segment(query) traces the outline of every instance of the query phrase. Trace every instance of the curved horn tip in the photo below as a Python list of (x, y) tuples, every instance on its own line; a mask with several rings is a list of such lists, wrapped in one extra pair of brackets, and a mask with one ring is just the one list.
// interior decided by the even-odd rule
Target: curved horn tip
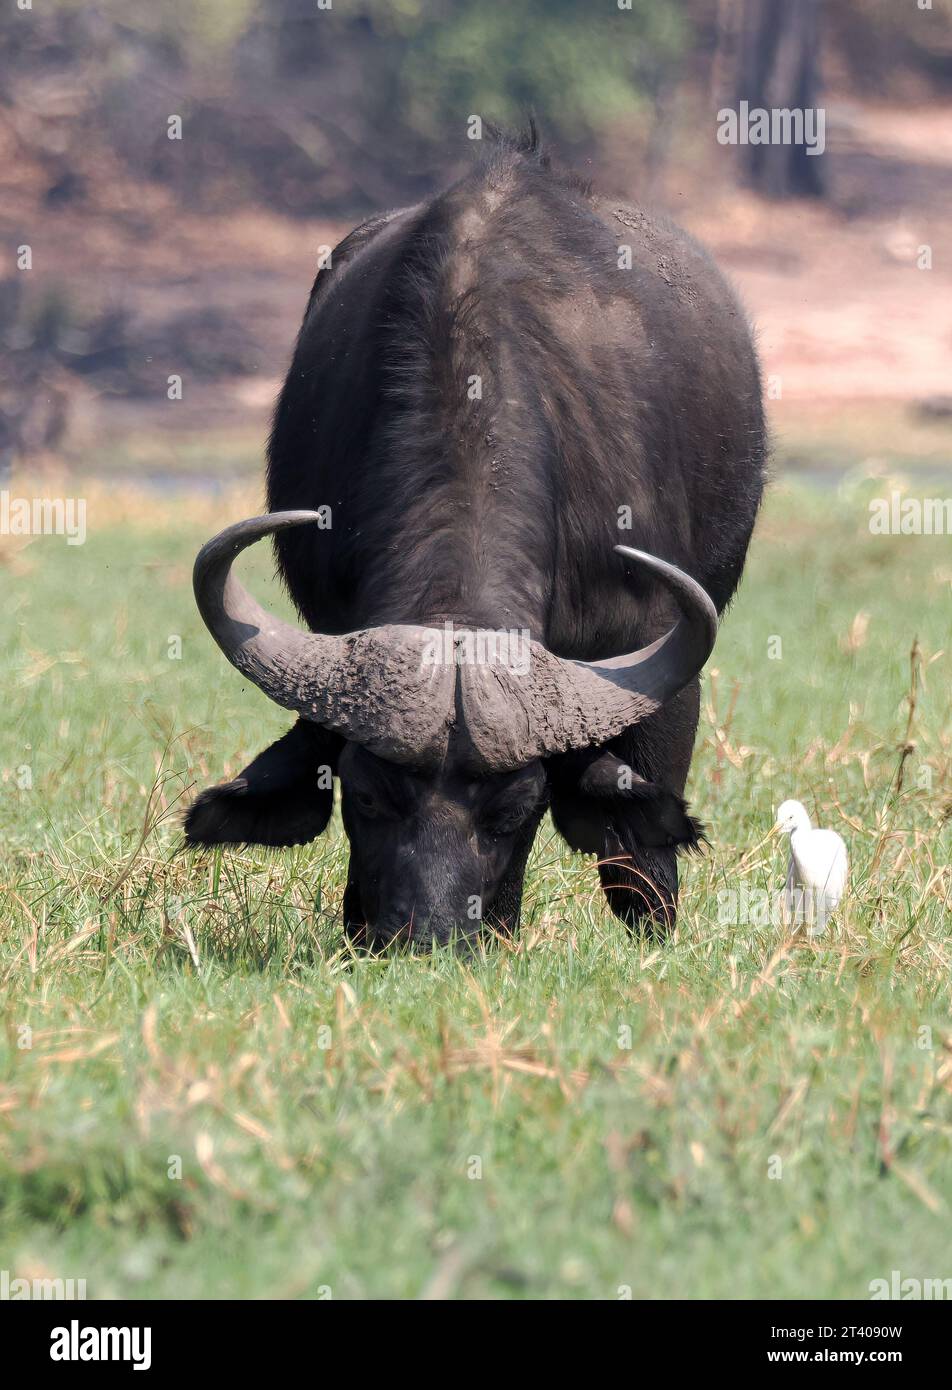
[(670, 562), (666, 561), (651, 553), (632, 547), (616, 543), (613, 548), (615, 552), (641, 563), (660, 572), (670, 572), (679, 577), (683, 576), (695, 584), (697, 583), (687, 572)]
[(197, 555), (194, 567), (196, 579), (202, 574), (207, 566), (227, 559), (260, 539), (296, 525), (322, 520), (319, 512), (307, 510), (292, 510), (264, 514), (239, 521), (221, 530), (204, 544)]
[(657, 574), (663, 583), (666, 578), (674, 581), (680, 586), (686, 586), (690, 588), (698, 604), (705, 612), (706, 617), (716, 630), (719, 624), (719, 618), (715, 604), (703, 586), (688, 573), (672, 563), (637, 548), (616, 544), (613, 548), (615, 552), (642, 565)]
[(237, 522), (220, 532), (218, 536), (251, 537), (263, 537), (276, 531), (297, 525), (323, 520), (319, 511), (306, 509), (296, 509), (266, 513)]

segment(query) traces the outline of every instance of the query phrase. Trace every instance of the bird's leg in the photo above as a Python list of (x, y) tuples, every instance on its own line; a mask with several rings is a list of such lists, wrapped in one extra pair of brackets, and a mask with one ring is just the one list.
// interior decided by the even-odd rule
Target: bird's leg
[(781, 915), (782, 925), (788, 927), (792, 924), (794, 917), (794, 885), (795, 881), (793, 860), (791, 859), (788, 865), (788, 869), (784, 888), (781, 894), (781, 905), (782, 911)]

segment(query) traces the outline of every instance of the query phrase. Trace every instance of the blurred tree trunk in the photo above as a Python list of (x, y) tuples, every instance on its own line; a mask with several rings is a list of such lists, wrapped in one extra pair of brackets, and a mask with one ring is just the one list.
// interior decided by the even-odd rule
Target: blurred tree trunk
[[(820, 0), (739, 0), (738, 6), (727, 6), (739, 22), (736, 100), (748, 102), (749, 108), (807, 110), (816, 107), (820, 84), (818, 19)], [(759, 192), (772, 197), (821, 196), (825, 195), (824, 156), (808, 154), (806, 144), (747, 144), (739, 147), (744, 180)]]

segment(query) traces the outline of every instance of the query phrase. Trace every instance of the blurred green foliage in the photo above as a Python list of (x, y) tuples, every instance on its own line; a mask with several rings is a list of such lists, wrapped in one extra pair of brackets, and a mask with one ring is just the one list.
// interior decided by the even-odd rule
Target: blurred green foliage
[[(359, 87), (359, 107), (338, 115), (377, 116), (429, 139), (438, 138), (448, 123), (474, 112), (504, 124), (521, 125), (529, 109), (545, 113), (547, 126), (576, 142), (596, 133), (605, 123), (635, 112), (689, 41), (691, 0), (630, 0), (583, 4), (573, 0), (327, 0), (160, 0), (50, 0), (54, 13), (95, 15), (101, 29), (112, 29), (115, 69), (123, 68), (123, 45), (160, 50), (186, 68), (230, 67), (236, 50), (253, 35), (280, 75), (316, 79), (325, 64), (363, 69), (386, 78)], [(314, 105), (322, 101), (315, 82)]]
[(478, 5), (452, 0), (368, 0), (366, 7), (377, 41), (399, 43), (398, 69), (404, 119), (423, 135), (436, 138), (445, 122), (473, 112), (513, 126), (523, 121), (528, 110), (544, 112), (547, 127), (574, 141), (596, 133), (606, 123), (637, 111), (648, 89), (682, 49), (687, 37), (684, 8), (680, 3), (659, 5), (650, 0), (632, 0), (631, 10), (620, 10), (616, 4), (581, 5), (575, 0), (527, 0), (515, 5), (503, 0), (484, 0)]
[(157, 0), (84, 0), (45, 0), (43, 7), (48, 13), (94, 15), (107, 25), (115, 27), (117, 38), (122, 31), (159, 42), (183, 56), (205, 61), (228, 51), (247, 26), (256, 6), (255, 0)]

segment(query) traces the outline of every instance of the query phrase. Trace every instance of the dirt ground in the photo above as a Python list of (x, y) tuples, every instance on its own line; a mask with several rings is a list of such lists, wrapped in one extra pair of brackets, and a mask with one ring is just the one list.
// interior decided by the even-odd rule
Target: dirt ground
[[(863, 465), (951, 467), (952, 435), (952, 104), (905, 108), (832, 104), (827, 128), (834, 194), (828, 203), (770, 203), (707, 176), (702, 164), (669, 162), (659, 200), (708, 246), (736, 285), (755, 325), (767, 383), (779, 464), (815, 468)], [(248, 207), (200, 217), (178, 208), (160, 186), (114, 178), (91, 206), (76, 203), (51, 214), (27, 168), (11, 167), (0, 147), (0, 229), (6, 244), (31, 243), (35, 275), (68, 285), (72, 296), (122, 305), (137, 320), (146, 379), (150, 328), (197, 305), (214, 305), (239, 321), (250, 342), (247, 374), (215, 381), (186, 380), (182, 401), (167, 401), (165, 372), (157, 367), (155, 391), (124, 398), (84, 382), (78, 393), (66, 454), (83, 471), (140, 468), (165, 472), (221, 472), (223, 452), (236, 472), (258, 470), (268, 415), (290, 353), (321, 246), (335, 244), (347, 225), (296, 220)], [(637, 189), (608, 189), (638, 201)]]

